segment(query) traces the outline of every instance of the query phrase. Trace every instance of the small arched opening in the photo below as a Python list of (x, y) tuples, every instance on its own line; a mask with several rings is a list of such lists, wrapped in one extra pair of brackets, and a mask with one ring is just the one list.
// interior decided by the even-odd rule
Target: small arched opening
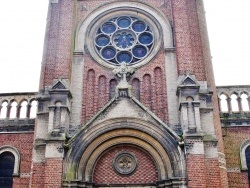
[(10, 118), (16, 118), (17, 116), (16, 117), (17, 113), (17, 102), (13, 101), (11, 104), (10, 109)]
[(31, 102), (30, 114), (30, 118), (35, 118), (36, 117), (37, 109), (37, 104), (38, 104), (36, 100), (35, 100)]
[(231, 97), (231, 101), (232, 111), (235, 112), (239, 112), (239, 108), (237, 99), (237, 95), (236, 94), (232, 94)]
[(7, 117), (7, 108), (8, 104), (6, 101), (2, 103), (2, 105), (0, 113), (0, 118), (3, 119)]
[(19, 118), (26, 118), (27, 116), (27, 103), (28, 105), (27, 101), (24, 101), (21, 103), (20, 114)]
[(8, 188), (12, 188), (13, 180), (13, 176), (15, 161), (15, 156), (10, 152), (4, 152), (0, 154), (0, 187)]
[(241, 100), (242, 108), (243, 111), (249, 111), (250, 109), (249, 108), (248, 101), (248, 97), (244, 92), (241, 96)]
[(220, 100), (220, 108), (221, 112), (227, 112), (230, 110), (228, 109), (227, 96), (225, 94), (221, 94), (219, 98)]

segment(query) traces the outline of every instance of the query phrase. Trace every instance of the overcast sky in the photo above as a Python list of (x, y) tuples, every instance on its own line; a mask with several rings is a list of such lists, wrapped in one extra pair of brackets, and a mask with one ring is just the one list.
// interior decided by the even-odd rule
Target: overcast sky
[[(48, 0), (10, 0), (6, 1), (1, 1), (0, 12), (0, 65), (1, 69), (0, 78), (0, 93), (15, 92), (37, 91), (38, 87), (40, 72), (40, 67), (42, 59), (42, 53), (48, 3)], [(205, 4), (211, 50), (212, 55), (216, 82), (217, 85), (250, 85), (250, 65), (249, 67), (250, 60), (248, 55), (250, 51), (250, 0), (204, 0)]]

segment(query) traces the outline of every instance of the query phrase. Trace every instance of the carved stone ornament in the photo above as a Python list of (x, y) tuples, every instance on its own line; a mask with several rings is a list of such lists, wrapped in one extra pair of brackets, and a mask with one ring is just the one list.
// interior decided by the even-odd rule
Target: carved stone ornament
[(136, 170), (137, 166), (137, 161), (134, 155), (128, 152), (122, 152), (118, 154), (117, 154), (115, 158), (114, 157), (113, 166), (114, 168), (117, 173), (123, 175), (131, 175)]

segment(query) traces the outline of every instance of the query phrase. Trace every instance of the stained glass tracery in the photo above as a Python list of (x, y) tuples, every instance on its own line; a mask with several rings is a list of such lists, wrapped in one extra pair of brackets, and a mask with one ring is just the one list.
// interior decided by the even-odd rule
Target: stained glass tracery
[(145, 21), (135, 17), (129, 16), (119, 16), (121, 17), (116, 17), (109, 20), (105, 22), (99, 27), (95, 36), (95, 48), (98, 53), (102, 59), (111, 64), (117, 65), (122, 62), (126, 62), (128, 64), (135, 64), (146, 58), (151, 51), (153, 47), (154, 37), (149, 25)]

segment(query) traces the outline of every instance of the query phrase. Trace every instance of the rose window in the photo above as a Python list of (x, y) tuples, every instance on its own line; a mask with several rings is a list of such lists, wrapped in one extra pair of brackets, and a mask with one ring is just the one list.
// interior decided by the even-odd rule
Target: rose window
[(100, 57), (107, 62), (114, 65), (117, 65), (125, 61), (128, 64), (135, 64), (146, 58), (151, 51), (153, 47), (154, 37), (149, 25), (145, 21), (138, 19), (140, 18), (125, 16), (113, 18), (104, 23), (99, 27), (97, 32), (95, 36), (95, 48)]

